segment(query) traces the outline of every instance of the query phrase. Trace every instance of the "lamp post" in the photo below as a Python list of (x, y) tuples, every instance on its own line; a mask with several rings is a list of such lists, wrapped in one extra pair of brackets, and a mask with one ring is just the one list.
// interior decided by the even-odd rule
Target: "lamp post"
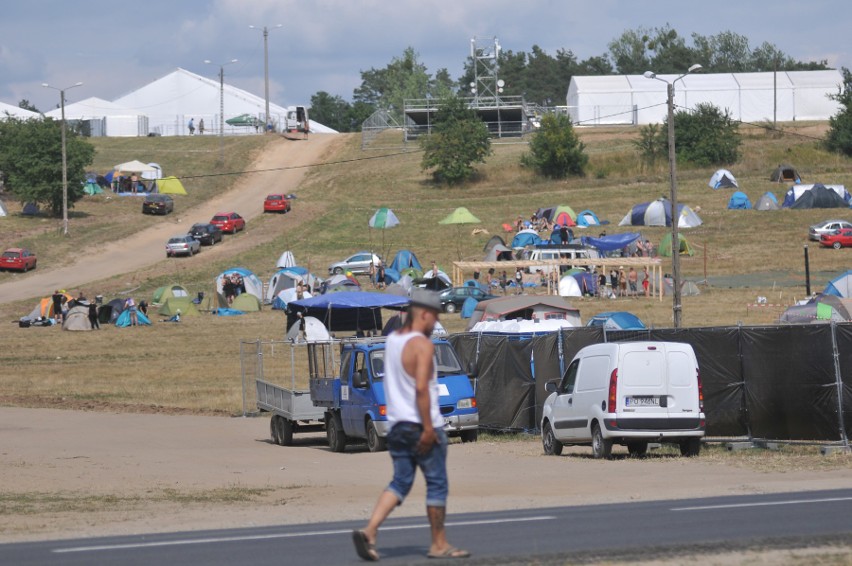
[(682, 321), (680, 258), (679, 232), (678, 227), (679, 219), (677, 195), (676, 160), (674, 122), (674, 84), (689, 74), (702, 68), (701, 64), (694, 64), (687, 71), (670, 82), (657, 76), (654, 72), (647, 71), (643, 74), (645, 78), (658, 80), (667, 84), (668, 137), (668, 151), (670, 182), (670, 189), (672, 248), (673, 324), (674, 328), (680, 328)]
[[(264, 44), (264, 67), (265, 89), (265, 109), (264, 132), (268, 132), (267, 126), (270, 120), (269, 97), (269, 82), (268, 59), (268, 40), (269, 30), (265, 25), (262, 29)], [(283, 24), (278, 24), (272, 28), (274, 29), (281, 28)], [(249, 29), (260, 29), (253, 25), (249, 25)]]
[(42, 87), (54, 89), (60, 92), (61, 122), (61, 146), (62, 168), (63, 200), (63, 235), (68, 237), (68, 193), (67, 170), (66, 130), (65, 107), (65, 91), (82, 85), (82, 82), (78, 82), (73, 85), (61, 89), (50, 85), (47, 83), (42, 83)]
[[(232, 60), (219, 64), (220, 68), (219, 76), (220, 84), (220, 115), (219, 126), (220, 148), (220, 152), (219, 163), (220, 165), (224, 163), (224, 66), (229, 64), (236, 63), (238, 59), (232, 59)], [(204, 60), (204, 64), (212, 64), (212, 61), (208, 60)]]

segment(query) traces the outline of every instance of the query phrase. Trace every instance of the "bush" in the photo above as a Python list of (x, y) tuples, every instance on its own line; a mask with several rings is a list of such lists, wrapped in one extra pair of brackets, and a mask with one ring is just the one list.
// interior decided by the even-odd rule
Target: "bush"
[[(723, 111), (709, 103), (699, 103), (692, 112), (679, 111), (674, 114), (675, 134), (675, 145), (678, 159), (682, 159), (699, 166), (724, 165), (736, 162), (739, 157), (741, 138), (738, 130), (739, 124), (733, 120), (727, 110)], [(662, 130), (667, 131), (669, 121), (666, 120)], [(666, 137), (665, 146), (668, 152), (668, 141)]]
[(830, 128), (825, 140), (825, 144), (828, 150), (839, 152), (847, 156), (852, 156), (852, 74), (849, 69), (843, 68), (844, 86), (843, 90), (830, 98), (839, 102), (842, 108), (836, 115), (830, 118)]
[(641, 162), (652, 170), (655, 169), (657, 162), (665, 159), (667, 150), (666, 136), (666, 131), (660, 129), (659, 124), (649, 124), (640, 128), (639, 133), (639, 138), (632, 142), (639, 154)]
[(490, 137), (487, 127), (478, 117), (474, 111), (468, 108), (465, 102), (456, 96), (443, 100), (435, 117), (433, 132), (424, 138), (421, 143), (424, 153), (421, 165), (423, 170), (434, 169), (432, 174), (434, 181), (456, 184), (471, 178), (477, 170), (472, 165), (477, 162), (484, 163), (487, 156), (491, 154)]
[(542, 118), (540, 128), (532, 137), (530, 144), (530, 152), (521, 156), (521, 165), (534, 169), (538, 174), (555, 179), (563, 178), (569, 175), (584, 176), (589, 157), (584, 153), (585, 146), (577, 137), (570, 120), (566, 115), (548, 114)]

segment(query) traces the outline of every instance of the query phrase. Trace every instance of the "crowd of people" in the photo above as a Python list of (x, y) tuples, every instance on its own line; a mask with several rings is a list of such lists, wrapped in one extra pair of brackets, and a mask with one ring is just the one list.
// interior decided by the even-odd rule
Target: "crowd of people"
[(243, 277), (238, 273), (231, 273), (223, 276), (222, 291), (229, 306), (233, 304), (234, 299), (240, 294), (246, 292), (245, 283)]

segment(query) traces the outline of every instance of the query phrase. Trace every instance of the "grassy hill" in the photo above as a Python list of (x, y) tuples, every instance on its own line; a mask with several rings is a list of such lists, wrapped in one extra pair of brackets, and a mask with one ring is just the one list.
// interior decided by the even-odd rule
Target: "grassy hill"
[[(454, 259), (479, 260), (484, 242), (519, 214), (526, 218), (539, 207), (566, 204), (578, 211), (589, 208), (608, 221), (607, 234), (635, 230), (616, 226), (633, 205), (669, 194), (666, 163), (653, 170), (643, 169), (632, 146), (636, 128), (580, 130), (591, 158), (588, 177), (559, 181), (541, 180), (519, 166), (519, 156), (528, 149), (522, 144), (497, 145), (475, 182), (452, 188), (434, 186), (420, 169), (421, 154), (416, 147), (397, 151), (362, 151), (358, 134), (345, 135), (343, 144), (310, 170), (290, 215), (260, 217), (219, 251), (225, 254), (199, 268), (185, 269), (179, 260), (165, 261), (141, 272), (94, 283), (87, 291), (110, 298), (131, 291), (137, 298), (148, 297), (160, 285), (176, 281), (195, 291), (211, 292), (214, 276), (226, 266), (244, 265), (265, 280), (274, 272), (274, 262), (283, 250), (292, 250), (298, 262), (325, 277), (328, 264), (358, 250), (381, 247), (383, 233), (369, 230), (366, 223), (378, 206), (394, 209), (402, 225), (383, 234), (388, 260), (400, 248), (411, 249), (424, 264), (434, 259), (448, 272)], [(98, 333), (67, 333), (54, 329), (21, 329), (6, 323), (0, 362), (14, 374), (0, 398), (0, 403), (141, 409), (150, 406), (236, 413), (241, 404), (239, 338), (280, 338), (284, 333), (282, 313), (267, 310), (259, 314), (224, 320), (206, 315), (177, 325), (158, 324), (151, 328), (120, 330), (112, 327)], [(746, 307), (762, 295), (772, 304), (789, 304), (805, 295), (803, 257), (808, 225), (830, 217), (852, 218), (849, 210), (727, 211), (730, 190), (711, 190), (706, 184), (714, 170), (679, 165), (679, 197), (705, 220), (700, 228), (683, 231), (698, 253), (682, 262), (685, 278), (703, 282), (700, 296), (684, 298), (683, 315), (686, 326), (772, 323), (783, 307)], [(96, 172), (132, 158), (159, 162), (167, 173), (184, 177), (189, 196), (177, 198), (181, 210), (230, 188), (255, 157), (268, 140), (263, 137), (226, 138), (225, 165), (218, 165), (218, 138), (96, 139)], [(85, 198), (73, 209), (71, 238), (59, 237), (60, 220), (45, 218), (28, 219), (15, 215), (3, 220), (2, 246), (23, 245), (35, 249), (45, 263), (66, 261), (76, 253), (97, 253), (98, 246), (166, 219), (139, 215), (137, 201), (102, 196)], [(782, 136), (769, 136), (760, 128), (746, 128), (741, 161), (729, 167), (753, 202), (769, 190), (781, 199), (787, 187), (767, 180), (776, 164), (788, 162), (797, 167), (806, 182), (840, 183), (852, 188), (852, 161), (823, 151), (817, 142), (826, 127), (821, 124), (789, 124)], [(584, 319), (603, 310), (630, 310), (655, 327), (671, 325), (670, 299), (575, 300)], [(820, 290), (829, 279), (852, 266), (852, 250), (821, 249), (813, 242), (809, 246), (813, 290)], [(437, 223), (457, 206), (466, 206), (484, 222), (455, 229)], [(0, 305), (0, 314), (11, 322), (31, 310), (32, 303)], [(444, 315), (443, 323), (453, 332), (465, 327), (457, 315)], [(668, 228), (642, 229), (643, 236), (657, 243)], [(472, 235), (472, 228), (483, 228), (489, 232)], [(20, 275), (3, 273), (0, 282)]]

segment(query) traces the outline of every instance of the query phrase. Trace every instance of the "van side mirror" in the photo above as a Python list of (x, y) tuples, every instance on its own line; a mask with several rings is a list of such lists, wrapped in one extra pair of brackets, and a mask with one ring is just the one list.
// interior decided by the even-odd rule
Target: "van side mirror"
[(369, 384), (364, 375), (362, 370), (358, 370), (352, 373), (352, 383), (353, 387), (360, 388), (366, 388)]
[(559, 380), (550, 380), (545, 383), (545, 391), (549, 393), (553, 393), (558, 391), (558, 384)]
[(468, 364), (468, 369), (467, 373), (471, 379), (475, 379), (478, 375), (478, 369), (475, 362), (471, 360)]

